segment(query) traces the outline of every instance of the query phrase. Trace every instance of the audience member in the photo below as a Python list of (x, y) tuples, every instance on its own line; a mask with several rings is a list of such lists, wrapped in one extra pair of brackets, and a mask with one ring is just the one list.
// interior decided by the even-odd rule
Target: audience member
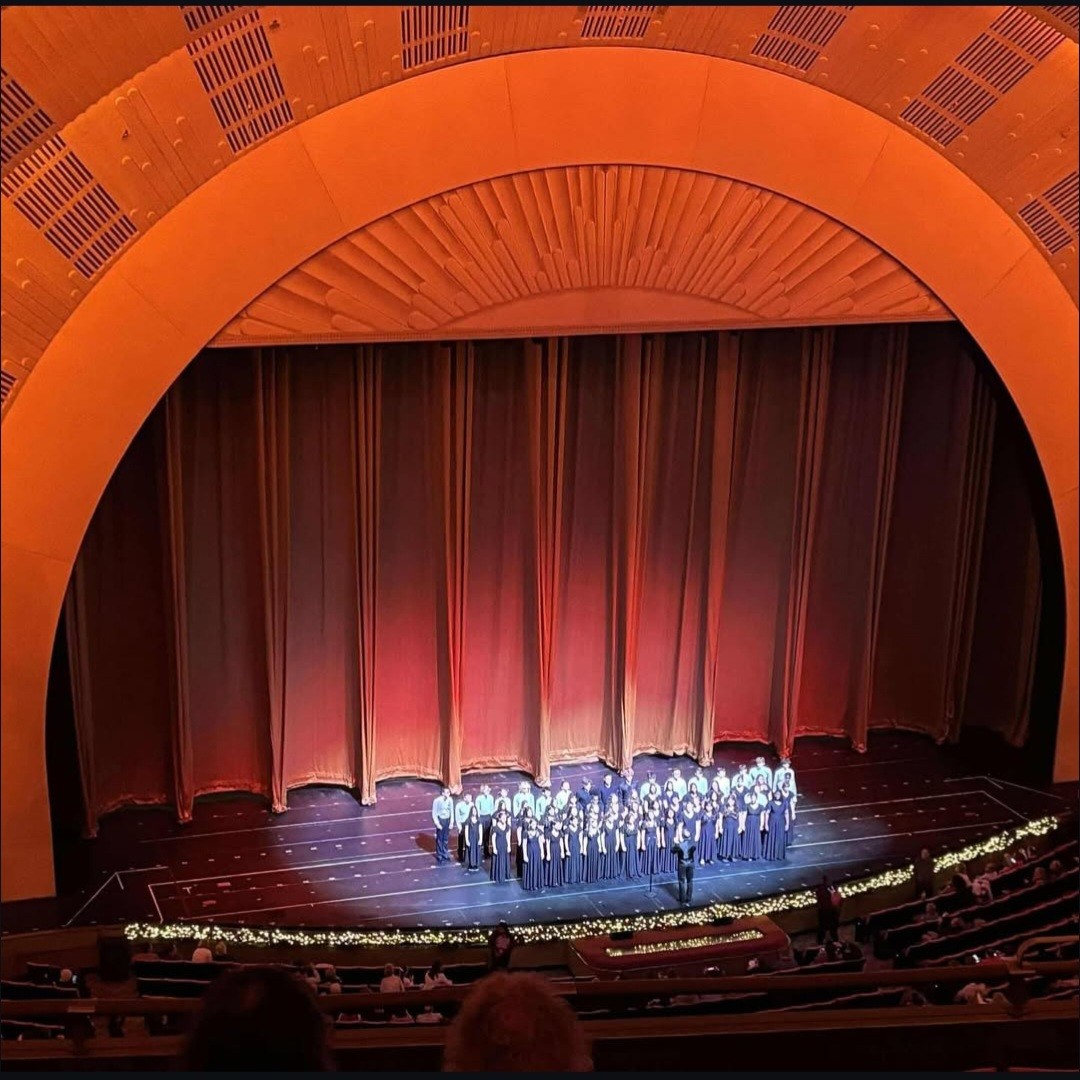
[(929, 849), (924, 847), (921, 851), (919, 856), (914, 863), (914, 876), (915, 898), (920, 899), (934, 894), (934, 862), (931, 856)]
[(379, 993), (397, 993), (404, 992), (406, 988), (400, 969), (396, 968), (393, 964), (389, 963), (385, 965), (383, 975), (379, 985)]
[(442, 969), (442, 963), (440, 959), (435, 959), (426, 973), (424, 977), (424, 988), (425, 990), (443, 986), (451, 986), (452, 982), (445, 974)]
[(465, 1000), (447, 1035), (444, 1054), (444, 1072), (590, 1072), (592, 1064), (583, 1030), (568, 1003), (556, 995), (549, 982), (538, 974), (497, 972), (481, 981)]
[(831, 937), (834, 941), (839, 939), (840, 912), (842, 901), (842, 896), (830, 880), (827, 874), (823, 874), (821, 882), (815, 889), (815, 896), (817, 915), (817, 939), (819, 944)]
[(505, 922), (500, 922), (489, 938), (489, 962), (492, 970), (505, 970), (509, 969), (514, 942), (508, 926)]
[(160, 960), (158, 953), (153, 950), (148, 942), (143, 941), (138, 943), (138, 950), (132, 957), (132, 962), (143, 962), (156, 961)]
[(186, 1048), (184, 1065), (190, 1071), (310, 1072), (333, 1070), (327, 1044), (325, 1023), (309, 988), (287, 972), (267, 967), (248, 967), (225, 973), (213, 982), (204, 997)]
[(219, 941), (215, 943), (213, 952), (215, 962), (228, 963), (236, 963), (236, 959), (229, 954), (227, 944), (223, 941)]
[(207, 941), (203, 940), (198, 943), (191, 956), (191, 961), (197, 963), (207, 963), (212, 962), (214, 958)]

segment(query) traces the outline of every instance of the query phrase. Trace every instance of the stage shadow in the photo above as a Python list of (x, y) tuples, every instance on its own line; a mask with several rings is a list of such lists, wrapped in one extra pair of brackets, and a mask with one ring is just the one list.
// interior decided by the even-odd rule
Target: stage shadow
[(433, 834), (425, 833), (419, 833), (415, 838), (415, 844), (418, 849), (434, 856), (436, 848), (436, 841)]

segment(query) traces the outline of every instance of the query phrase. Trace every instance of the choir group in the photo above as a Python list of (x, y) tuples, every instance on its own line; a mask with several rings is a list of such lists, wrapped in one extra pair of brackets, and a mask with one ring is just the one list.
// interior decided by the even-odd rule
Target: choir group
[(710, 780), (700, 767), (686, 780), (677, 767), (662, 786), (653, 772), (637, 787), (632, 767), (617, 777), (608, 772), (596, 788), (587, 777), (575, 794), (566, 780), (554, 795), (548, 783), (535, 796), (529, 781), (523, 781), (512, 798), (505, 787), (495, 793), (484, 783), (475, 798), (467, 792), (456, 802), (447, 788), (433, 802), (437, 862), (450, 862), (449, 837), (454, 824), (458, 835), (458, 858), (469, 872), (478, 872), (487, 861), (492, 882), (508, 881), (513, 864), (526, 891), (606, 880), (630, 880), (677, 871), (675, 844), (687, 838), (695, 844), (698, 864), (740, 860), (783, 860), (794, 838), (797, 792), (794, 770), (786, 757), (774, 772), (760, 756), (751, 766), (741, 765), (731, 778), (721, 767)]

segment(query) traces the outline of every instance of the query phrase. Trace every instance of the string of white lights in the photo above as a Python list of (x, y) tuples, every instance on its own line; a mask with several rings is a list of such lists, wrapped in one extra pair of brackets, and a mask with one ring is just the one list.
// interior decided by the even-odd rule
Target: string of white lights
[[(283, 946), (341, 948), (349, 947), (458, 946), (486, 946), (490, 930), (486, 927), (438, 929), (408, 928), (318, 930), (258, 927), (225, 927), (212, 924), (135, 922), (125, 926), (125, 935), (132, 940), (161, 941), (202, 939), (246, 946)], [(527, 923), (513, 927), (514, 936), (523, 943), (543, 943), (611, 934), (708, 925), (716, 919), (773, 915), (812, 906), (816, 901), (812, 889), (737, 903), (717, 902), (698, 909), (652, 913), (645, 915), (599, 918), (560, 923)], [(1045, 836), (1059, 825), (1055, 816), (1046, 816), (935, 858), (935, 871), (946, 870), (992, 854), (1003, 852), (1025, 838)], [(842, 896), (849, 897), (905, 883), (913, 878), (914, 869), (911, 864), (856, 881), (846, 882), (837, 887)]]

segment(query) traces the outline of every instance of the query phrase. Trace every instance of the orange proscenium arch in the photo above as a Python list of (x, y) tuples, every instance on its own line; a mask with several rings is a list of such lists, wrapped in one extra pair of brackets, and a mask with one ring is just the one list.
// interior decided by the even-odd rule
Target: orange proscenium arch
[(452, 188), (522, 171), (592, 163), (659, 165), (706, 172), (746, 181), (806, 203), (861, 233), (904, 264), (944, 301), (975, 337), (1007, 383), (1031, 432), (1054, 500), (1065, 561), (1069, 626), (1057, 768), (1060, 779), (1077, 776), (1077, 311), (1064, 288), (1024, 232), (945, 157), (883, 118), (821, 89), (746, 64), (657, 50), (583, 48), (517, 54), (467, 63), (383, 88), (304, 122), (235, 162), (180, 204), (111, 267), (49, 345), (2, 424), (2, 876), (4, 900), (52, 893), (53, 883), (44, 744), (46, 685), (52, 645), (66, 583), (89, 519), (113, 470), (142, 421), (183, 368), (229, 319), (287, 271), (337, 239), (395, 210)]

